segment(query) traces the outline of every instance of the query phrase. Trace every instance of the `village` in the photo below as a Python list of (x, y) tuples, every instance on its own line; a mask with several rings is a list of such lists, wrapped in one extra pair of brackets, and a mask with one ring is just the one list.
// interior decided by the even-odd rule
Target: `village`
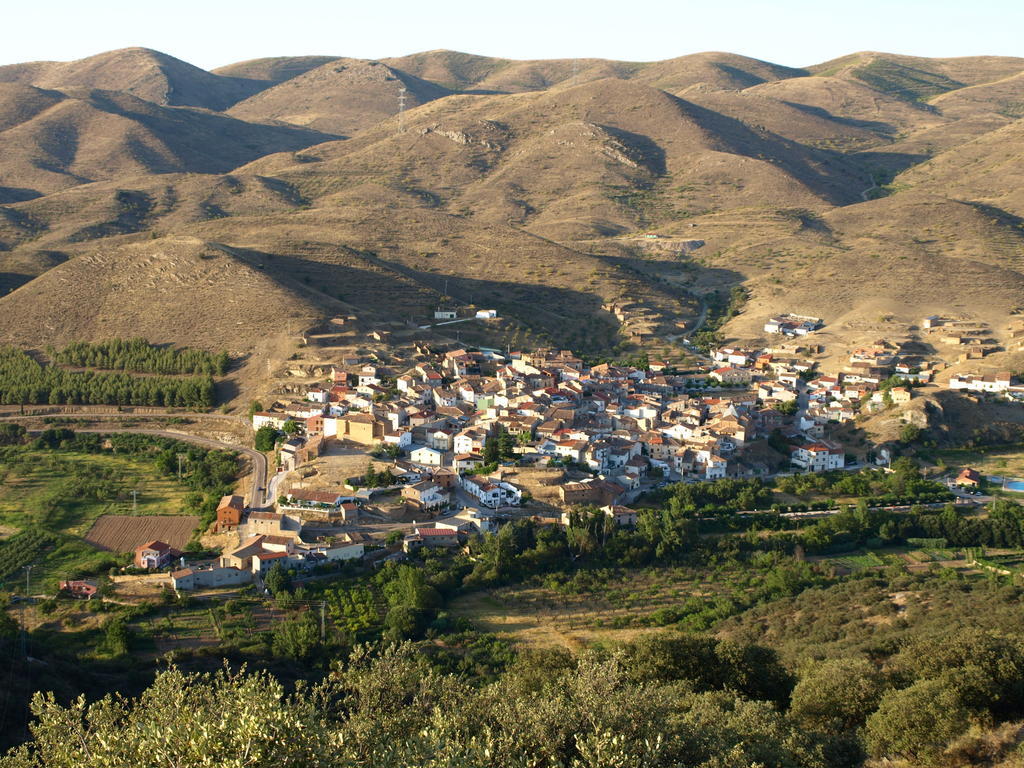
[[(837, 436), (841, 426), (873, 412), (906, 406), (945, 364), (884, 340), (852, 351), (842, 372), (818, 373), (813, 357), (821, 351), (811, 335), (823, 325), (819, 318), (786, 314), (768, 319), (764, 332), (782, 337), (780, 344), (758, 349), (723, 346), (704, 354), (692, 349), (696, 364), (684, 369), (651, 359), (643, 366), (588, 363), (568, 350), (518, 352), (481, 348), (417, 346), (416, 360), (403, 367), (360, 356), (346, 356), (331, 365), (327, 375), (251, 414), (252, 429), (271, 435), (275, 467), (263, 492), (268, 504), (248, 509), (242, 496), (226, 496), (218, 507), (215, 531), (226, 540), (220, 559), (186, 567), (181, 555), (164, 542), (152, 541), (135, 550), (135, 566), (146, 571), (180, 567), (169, 575), (169, 585), (179, 591), (257, 583), (275, 566), (297, 573), (353, 559), (402, 559), (419, 548), (458, 548), (472, 534), (494, 533), (504, 523), (525, 516), (540, 524), (567, 525), (573, 508), (597, 508), (620, 526), (635, 526), (637, 500), (670, 484), (757, 478), (888, 465), (897, 445), (845, 446)], [(1016, 400), (1024, 391), (1008, 372), (991, 375), (954, 374), (947, 388)], [(931, 316), (921, 326), (937, 330), (944, 321)]]

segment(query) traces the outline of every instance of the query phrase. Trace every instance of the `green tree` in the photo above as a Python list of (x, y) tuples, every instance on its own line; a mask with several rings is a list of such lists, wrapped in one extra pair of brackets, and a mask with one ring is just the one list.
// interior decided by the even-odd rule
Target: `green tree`
[(118, 657), (127, 655), (132, 638), (131, 630), (127, 626), (123, 618), (115, 617), (107, 622), (104, 629), (103, 651), (111, 656)]
[(501, 445), (498, 436), (492, 436), (485, 439), (483, 454), (483, 460), (486, 465), (496, 464), (500, 461), (501, 455)]
[(907, 444), (914, 443), (920, 438), (921, 430), (917, 425), (911, 423), (907, 423), (902, 426), (899, 435), (900, 442)]
[(797, 399), (786, 401), (781, 403), (776, 406), (776, 410), (787, 416), (794, 416), (797, 412), (799, 407)]
[(275, 563), (269, 570), (264, 578), (264, 584), (271, 594), (275, 596), (282, 595), (291, 591), (291, 578), (289, 572), (284, 569), (280, 563)]
[(277, 441), (278, 432), (272, 425), (263, 425), (255, 432), (255, 448), (261, 452), (265, 452), (273, 450)]
[(310, 657), (319, 644), (320, 633), (318, 621), (310, 611), (306, 611), (299, 616), (279, 622), (274, 626), (272, 634), (272, 650), (275, 655), (296, 660), (304, 660)]
[(8, 423), (2, 423), (0, 426), (0, 446), (7, 445), (16, 445), (21, 444), (25, 439), (26, 429), (23, 425)]
[(790, 715), (803, 725), (811, 729), (839, 734), (859, 728), (876, 709), (884, 691), (884, 682), (878, 668), (868, 660), (861, 658), (829, 659), (806, 669), (801, 675), (792, 693)]

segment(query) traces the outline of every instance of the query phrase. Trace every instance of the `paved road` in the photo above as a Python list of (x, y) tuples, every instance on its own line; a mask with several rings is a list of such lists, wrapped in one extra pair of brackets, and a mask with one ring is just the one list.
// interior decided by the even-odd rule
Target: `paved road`
[[(268, 463), (265, 455), (251, 448), (179, 432), (157, 429), (133, 428), (118, 429), (82, 428), (75, 427), (75, 432), (92, 433), (102, 433), (121, 432), (153, 435), (192, 443), (207, 448), (237, 452), (249, 456), (252, 466), (252, 487), (249, 505), (252, 509), (265, 508), (267, 501), (267, 494), (258, 490), (266, 487)], [(30, 430), (30, 432), (37, 433), (41, 430)]]

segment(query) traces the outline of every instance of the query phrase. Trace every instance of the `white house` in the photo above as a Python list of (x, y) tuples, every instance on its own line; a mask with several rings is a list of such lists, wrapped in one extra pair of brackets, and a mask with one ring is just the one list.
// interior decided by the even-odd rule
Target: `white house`
[(521, 493), (519, 489), (508, 483), (498, 480), (477, 476), (466, 475), (461, 478), (462, 488), (476, 498), (485, 506), (492, 508), (497, 508), (503, 506), (518, 506), (521, 502)]
[(253, 428), (257, 430), (264, 426), (270, 425), (276, 429), (281, 430), (290, 418), (287, 414), (266, 412), (255, 412), (252, 417)]
[(433, 316), (435, 320), (452, 320), (457, 319), (457, 310), (440, 309), (434, 310)]
[(450, 501), (450, 495), (448, 491), (437, 483), (430, 480), (424, 480), (412, 485), (405, 486), (402, 490), (402, 496), (413, 508), (424, 511), (434, 511), (448, 505)]
[(637, 511), (628, 507), (616, 505), (609, 505), (601, 508), (606, 515), (614, 520), (615, 524), (620, 527), (632, 527), (636, 525), (637, 519)]
[(475, 315), (476, 318), (481, 319), (494, 319), (498, 317), (497, 310), (491, 309), (486, 309), (484, 310), (478, 310)]
[(306, 513), (313, 512), (330, 517), (339, 516), (344, 521), (348, 520), (353, 510), (350, 505), (356, 500), (352, 494), (345, 494), (329, 490), (323, 491), (304, 489), (291, 489), (278, 504), (279, 511), (283, 513), (290, 512)]
[(845, 456), (844, 451), (841, 447), (825, 442), (817, 442), (806, 445), (795, 447), (791, 454), (791, 463), (796, 467), (808, 472), (820, 472), (844, 468), (845, 463)]
[(483, 430), (473, 429), (467, 429), (455, 435), (453, 443), (453, 450), (458, 454), (463, 454), (476, 453), (483, 450), (486, 440), (487, 435)]
[(401, 450), (406, 450), (412, 446), (412, 434), (411, 430), (405, 429), (400, 429), (396, 431), (385, 432), (384, 437), (384, 443), (397, 445)]
[(714, 455), (709, 455), (705, 462), (705, 480), (713, 480), (725, 478), (727, 470), (727, 462), (724, 458)]
[(478, 454), (470, 453), (464, 454), (456, 454), (453, 459), (452, 464), (452, 468), (456, 471), (460, 472), (462, 471), (471, 470), (483, 465), (483, 458)]
[(322, 404), (328, 403), (329, 397), (329, 392), (322, 387), (316, 386), (309, 389), (306, 394), (306, 399), (311, 402)]
[(325, 560), (331, 562), (361, 558), (364, 553), (364, 543), (339, 543), (337, 544), (311, 548), (310, 552), (314, 554), (321, 554)]
[(422, 446), (415, 449), (410, 452), (410, 459), (413, 463), (428, 466), (441, 466), (444, 454), (442, 452), (427, 446)]
[(1010, 373), (1005, 372), (981, 377), (968, 374), (952, 376), (949, 381), (949, 389), (985, 392), (1005, 392), (1011, 388), (1012, 377)]

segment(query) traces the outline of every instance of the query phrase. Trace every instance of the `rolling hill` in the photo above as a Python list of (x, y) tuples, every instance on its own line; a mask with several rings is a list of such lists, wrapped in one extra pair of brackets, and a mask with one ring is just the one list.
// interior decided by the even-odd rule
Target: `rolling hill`
[(0, 67), (0, 82), (21, 83), (47, 89), (61, 89), (69, 87), (122, 91), (142, 99), (165, 105), (200, 107), (219, 111), (267, 86), (262, 80), (217, 75), (160, 52), (142, 48), (129, 48), (109, 52), (73, 62), (35, 62)]
[(400, 89), (405, 89), (407, 107), (414, 107), (451, 93), (446, 88), (394, 69), (379, 62), (368, 62), (349, 59), (337, 59), (300, 74), (255, 95), (231, 108), (229, 114), (242, 119), (260, 122), (274, 121), (293, 124), (341, 136), (356, 132), (398, 113)]
[[(224, 173), (255, 158), (277, 151), (300, 149), (330, 138), (313, 131), (294, 127), (257, 125), (205, 110), (162, 106), (120, 91), (73, 88), (56, 91), (15, 84), (0, 84), (0, 180), (0, 202), (49, 193), (79, 184), (143, 173), (159, 174), (181, 172)], [(4, 195), (1, 187), (10, 185), (20, 192)]]
[[(678, 355), (677, 336), (693, 331), (707, 294), (743, 283), (751, 294), (746, 310), (723, 329), (735, 339), (755, 339), (765, 313), (802, 311), (826, 318), (824, 339), (832, 350), (906, 332), (919, 316), (943, 308), (989, 323), (998, 337), (1024, 286), (1022, 58), (924, 59), (868, 51), (797, 70), (729, 53), (692, 54), (660, 62), (621, 62), (597, 59), (517, 61), (443, 50), (374, 61), (328, 56), (260, 58), (205, 72), (162, 53), (130, 48), (70, 63), (40, 62), (0, 67), (0, 284), (5, 340), (31, 347), (50, 337), (95, 338), (135, 327), (160, 339), (254, 352), (264, 339), (289, 337), (339, 311), (357, 314), (361, 327), (417, 325), (439, 302), (498, 308), (504, 320), (487, 328), (459, 330), (477, 343), (556, 343), (598, 354), (642, 349)], [(229, 302), (219, 313), (216, 297), (242, 296), (265, 309), (269, 321)], [(134, 288), (115, 275), (117, 264), (139, 276)], [(633, 306), (623, 319), (606, 311), (610, 304)], [(124, 325), (117, 320), (115, 294), (126, 304)], [(171, 297), (194, 294), (197, 301), (177, 303)]]

